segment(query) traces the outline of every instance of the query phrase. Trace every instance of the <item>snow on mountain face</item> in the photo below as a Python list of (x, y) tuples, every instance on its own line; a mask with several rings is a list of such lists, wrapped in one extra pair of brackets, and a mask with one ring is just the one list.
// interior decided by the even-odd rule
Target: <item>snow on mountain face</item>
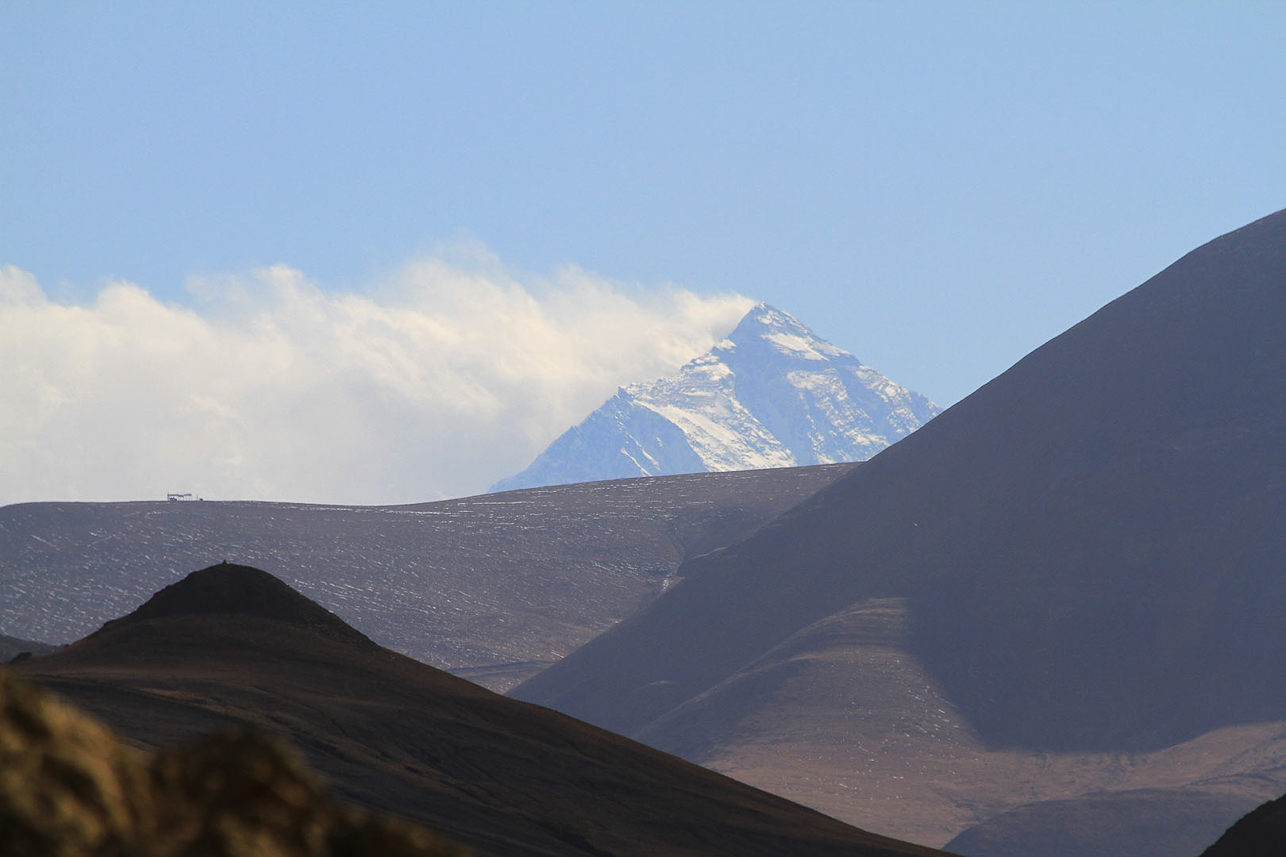
[(941, 410), (926, 398), (895, 384), (847, 352), (823, 340), (790, 315), (762, 302), (747, 314), (732, 333), (709, 352), (687, 363), (676, 376), (626, 386), (578, 425), (558, 437), (525, 471), (496, 483), (491, 491), (617, 478), (751, 469), (865, 460), (933, 418)]

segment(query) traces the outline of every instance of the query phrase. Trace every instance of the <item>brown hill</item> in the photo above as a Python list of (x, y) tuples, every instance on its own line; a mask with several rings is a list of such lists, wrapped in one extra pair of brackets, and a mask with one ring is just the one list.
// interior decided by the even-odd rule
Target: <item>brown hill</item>
[(5, 857), (174, 857), (197, 854), (212, 857), (461, 857), (472, 853), (414, 825), (342, 807), (331, 801), (313, 774), (281, 743), (253, 733), (213, 735), (192, 746), (152, 754), (126, 745), (99, 722), (0, 668), (0, 839)]
[(227, 614), (260, 617), (299, 627), (330, 639), (370, 644), (371, 640), (346, 624), (335, 614), (303, 596), (275, 577), (252, 567), (224, 562), (189, 574), (182, 580), (160, 590), (126, 617), (109, 621), (95, 636), (120, 625), (133, 625), (155, 618)]
[(344, 799), (414, 819), (491, 855), (901, 855), (941, 853), (879, 837), (550, 710), (513, 701), (378, 646), (260, 570), (223, 564), (199, 572), (164, 590), (137, 611), (57, 653), (25, 661), (13, 668), (100, 716), (126, 736), (147, 746), (176, 743), (222, 725), (251, 725), (290, 737)]
[(628, 480), (545, 488), (399, 507), (353, 507), (233, 502), (35, 503), (0, 507), (0, 631), (55, 643), (79, 639), (112, 617), (129, 612), (158, 589), (181, 578), (187, 571), (225, 559), (267, 569), (388, 647), (498, 689), (510, 687), (654, 599), (674, 582), (681, 561), (738, 539), (848, 471), (853, 464)]
[(1286, 644), (1286, 390), (1286, 216), (1284, 211), (1211, 242), (1036, 351), (947, 412), (749, 538), (683, 569), (684, 581), (650, 606), (515, 690), (513, 694), (640, 738), (852, 820), (925, 842), (943, 842), (968, 826), (1028, 802), (1077, 798), (1094, 791), (1184, 787), (1210, 775), (1250, 773), (1240, 799), (1256, 802), (1285, 785), (1279, 763), (1286, 685), (1268, 680)]

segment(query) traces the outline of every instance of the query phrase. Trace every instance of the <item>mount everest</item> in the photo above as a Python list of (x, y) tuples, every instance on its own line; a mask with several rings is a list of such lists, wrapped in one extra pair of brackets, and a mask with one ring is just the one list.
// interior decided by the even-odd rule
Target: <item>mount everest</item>
[(707, 353), (689, 362), (674, 376), (626, 386), (584, 420), (554, 441), (527, 469), (492, 486), (492, 492), (556, 484), (681, 473), (754, 469), (865, 460), (930, 420), (941, 410), (926, 398), (889, 380), (847, 352), (821, 339), (791, 315), (761, 302), (744, 317), (734, 331)]

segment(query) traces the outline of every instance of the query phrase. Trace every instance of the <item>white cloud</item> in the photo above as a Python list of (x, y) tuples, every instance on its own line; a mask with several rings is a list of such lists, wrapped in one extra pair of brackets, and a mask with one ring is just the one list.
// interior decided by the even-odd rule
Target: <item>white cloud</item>
[(88, 306), (49, 301), (33, 276), (9, 265), (0, 272), (0, 504), (32, 500), (159, 499), (168, 491), (188, 491), (218, 499), (269, 499), (350, 503), (412, 502), (473, 493), (522, 468), (557, 435), (591, 411), (623, 384), (667, 374), (726, 334), (752, 303), (742, 296), (701, 296), (672, 286), (628, 287), (572, 267), (549, 278), (518, 278), (484, 253), (467, 266), (424, 258), (359, 292), (325, 291), (299, 271), (283, 266), (190, 282), (196, 309), (163, 303), (133, 283), (109, 283)]

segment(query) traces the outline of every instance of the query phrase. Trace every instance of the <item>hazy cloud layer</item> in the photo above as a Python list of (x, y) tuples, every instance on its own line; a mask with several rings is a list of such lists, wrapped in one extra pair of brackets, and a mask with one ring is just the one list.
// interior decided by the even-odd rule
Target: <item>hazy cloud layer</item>
[(160, 499), (170, 490), (222, 499), (270, 499), (349, 503), (411, 502), (480, 492), (495, 480), (521, 469), (551, 440), (610, 396), (620, 384), (667, 374), (726, 334), (752, 303), (741, 296), (703, 297), (674, 287), (630, 288), (572, 268), (547, 279), (516, 277), (483, 253), (464, 265), (423, 259), (358, 292), (325, 291), (298, 271), (281, 265), (244, 275), (192, 280), (195, 309), (161, 303), (136, 284), (111, 282), (87, 306), (52, 302), (31, 274), (8, 265), (0, 273), (0, 504), (33, 500)]

